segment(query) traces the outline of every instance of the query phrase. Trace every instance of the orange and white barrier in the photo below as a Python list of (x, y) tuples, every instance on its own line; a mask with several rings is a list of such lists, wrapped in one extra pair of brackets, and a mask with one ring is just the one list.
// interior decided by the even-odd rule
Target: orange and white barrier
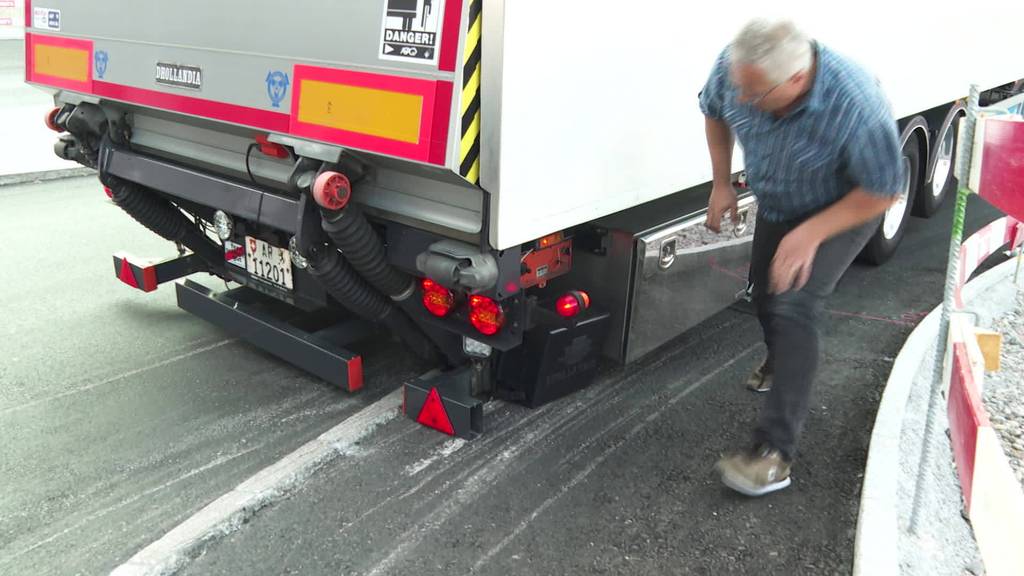
[(960, 246), (959, 277), (955, 295), (955, 302), (958, 309), (963, 309), (962, 289), (965, 283), (977, 269), (980, 264), (990, 256), (1007, 245), (1011, 250), (1024, 244), (1024, 223), (1010, 216), (1006, 216), (995, 221), (986, 226), (971, 236)]
[[(950, 332), (947, 407), (951, 443), (966, 510), (988, 574), (992, 576), (1024, 574), (1024, 493), (1013, 472), (996, 432), (991, 425), (982, 400), (984, 381), (984, 360), (972, 327), (962, 316), (952, 320)], [(1024, 225), (1008, 217), (997, 220), (969, 238), (962, 246), (960, 280), (956, 295), (958, 307), (962, 306), (961, 293), (964, 282), (984, 259), (1005, 245), (1019, 246), (1024, 239)]]

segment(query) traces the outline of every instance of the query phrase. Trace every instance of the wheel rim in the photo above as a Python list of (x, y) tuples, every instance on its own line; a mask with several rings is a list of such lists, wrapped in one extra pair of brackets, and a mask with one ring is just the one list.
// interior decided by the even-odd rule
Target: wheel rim
[(937, 158), (933, 176), (931, 192), (934, 198), (941, 196), (946, 186), (952, 172), (954, 131), (952, 125), (947, 130), (939, 149), (937, 153)]
[(892, 240), (897, 234), (901, 226), (907, 207), (911, 186), (911, 159), (907, 156), (903, 156), (902, 163), (903, 180), (900, 194), (894, 204), (888, 208), (885, 214), (883, 225), (883, 231), (884, 237), (888, 240)]

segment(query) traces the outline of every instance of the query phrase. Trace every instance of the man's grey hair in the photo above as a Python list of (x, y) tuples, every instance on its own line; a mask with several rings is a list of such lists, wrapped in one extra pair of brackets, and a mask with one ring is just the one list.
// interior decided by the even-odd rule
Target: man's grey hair
[(809, 38), (800, 31), (790, 20), (779, 20), (756, 19), (748, 23), (738, 34), (731, 45), (730, 54), (733, 63), (752, 65), (762, 70), (772, 83), (782, 83), (797, 73), (810, 68), (813, 60), (812, 46)]

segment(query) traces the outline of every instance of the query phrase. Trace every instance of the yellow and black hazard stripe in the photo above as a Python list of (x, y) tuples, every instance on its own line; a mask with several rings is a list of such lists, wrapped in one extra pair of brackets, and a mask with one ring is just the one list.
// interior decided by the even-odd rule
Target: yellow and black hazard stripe
[(463, 85), (461, 99), (461, 124), (460, 173), (469, 183), (478, 184), (480, 172), (480, 100), (482, 0), (469, 0), (468, 27), (463, 58)]

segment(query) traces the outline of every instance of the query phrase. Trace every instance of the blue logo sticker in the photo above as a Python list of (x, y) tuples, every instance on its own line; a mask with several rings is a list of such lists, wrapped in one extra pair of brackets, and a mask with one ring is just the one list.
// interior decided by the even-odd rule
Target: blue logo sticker
[(105, 51), (96, 51), (94, 57), (95, 62), (94, 65), (96, 73), (99, 79), (103, 79), (107, 70), (107, 66), (109, 61), (109, 54)]
[(286, 96), (290, 82), (289, 77), (286, 73), (279, 71), (272, 71), (268, 73), (266, 80), (267, 86), (267, 92), (273, 107), (278, 108)]

